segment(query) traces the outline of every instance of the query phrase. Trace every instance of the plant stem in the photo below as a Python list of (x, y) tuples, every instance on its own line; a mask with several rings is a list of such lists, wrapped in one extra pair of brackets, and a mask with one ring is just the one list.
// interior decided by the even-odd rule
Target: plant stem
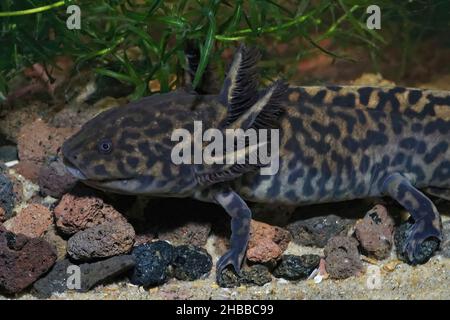
[[(264, 28), (260, 28), (260, 34), (267, 33), (271, 33), (284, 29), (288, 28), (297, 24), (303, 23), (305, 21), (310, 17), (306, 15), (307, 16), (300, 16), (286, 23), (282, 24), (278, 26), (273, 26)], [(247, 29), (239, 30), (237, 31), (233, 34), (229, 36), (225, 35), (216, 35), (215, 38), (220, 41), (234, 41), (241, 40), (245, 38), (245, 35), (252, 34), (253, 30), (249, 28)]]
[(0, 13), (0, 17), (5, 17), (20, 16), (24, 15), (33, 14), (45, 11), (51, 10), (51, 9), (63, 6), (65, 3), (65, 1), (58, 1), (58, 2), (48, 5), (36, 8), (24, 10), (17, 11), (1, 12)]

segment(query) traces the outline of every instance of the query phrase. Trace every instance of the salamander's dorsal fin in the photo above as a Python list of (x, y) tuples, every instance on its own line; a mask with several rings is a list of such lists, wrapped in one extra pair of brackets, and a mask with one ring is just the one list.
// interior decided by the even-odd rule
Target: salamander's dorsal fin
[(229, 68), (228, 72), (219, 95), (219, 101), (224, 105), (228, 107), (227, 125), (231, 123), (254, 104), (258, 98), (258, 81), (257, 64), (260, 58), (260, 52), (255, 48), (248, 48), (244, 45), (241, 45), (235, 54), (233, 61)]
[(253, 105), (252, 105), (241, 113), (239, 117), (232, 122), (229, 126), (229, 128), (237, 129), (239, 128), (245, 130), (250, 128), (259, 129), (267, 129), (279, 127), (278, 120), (282, 112), (281, 103), (281, 99), (288, 87), (286, 83), (281, 80), (275, 82), (268, 88), (259, 93), (256, 100)]

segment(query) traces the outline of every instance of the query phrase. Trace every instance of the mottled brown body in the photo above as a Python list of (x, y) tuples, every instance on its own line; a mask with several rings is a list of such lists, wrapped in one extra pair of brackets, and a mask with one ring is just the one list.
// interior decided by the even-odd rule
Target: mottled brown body
[[(125, 106), (106, 111), (84, 125), (80, 131), (64, 143), (62, 151), (69, 171), (89, 185), (107, 191), (130, 194), (175, 197), (191, 197), (220, 204), (231, 217), (231, 249), (217, 262), (218, 274), (229, 264), (239, 271), (249, 238), (251, 212), (244, 200), (289, 204), (294, 205), (338, 201), (382, 195), (389, 195), (410, 212), (414, 222), (403, 250), (411, 263), (424, 263), (437, 248), (442, 237), (439, 213), (433, 203), (420, 189), (426, 188), (435, 195), (450, 199), (450, 92), (401, 88), (347, 87), (336, 86), (322, 87), (287, 87), (280, 80), (263, 90), (259, 90), (255, 67), (258, 55), (255, 51), (242, 46), (237, 51), (219, 95), (200, 95), (182, 90), (167, 94), (151, 96)], [(258, 167), (250, 164), (239, 165), (175, 164), (170, 153), (178, 142), (171, 139), (174, 130), (184, 128), (193, 133), (194, 121), (202, 121), (203, 128), (280, 129), (280, 168), (274, 175), (261, 175)], [(421, 253), (422, 245), (431, 238), (433, 242), (425, 255)]]
[(293, 204), (326, 202), (382, 195), (381, 189), (384, 179), (393, 172), (402, 172), (419, 188), (430, 187), (450, 187), (450, 97), (447, 92), (400, 88), (336, 87), (291, 87), (285, 96), (285, 113), (281, 118), (280, 172), (273, 176), (261, 176), (257, 174), (249, 174), (237, 181), (234, 186), (244, 198), (254, 201), (265, 202), (269, 201)]

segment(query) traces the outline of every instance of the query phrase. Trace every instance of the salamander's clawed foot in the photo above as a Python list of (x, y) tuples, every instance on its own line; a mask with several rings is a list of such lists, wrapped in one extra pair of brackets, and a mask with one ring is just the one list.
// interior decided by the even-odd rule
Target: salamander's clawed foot
[(218, 261), (216, 266), (217, 274), (221, 274), (224, 269), (228, 266), (231, 265), (234, 269), (234, 271), (238, 274), (240, 274), (241, 267), (244, 255), (239, 252), (236, 250), (230, 249), (232, 250), (227, 251)]
[(398, 172), (388, 176), (384, 182), (381, 189), (386, 194), (390, 195), (410, 213), (411, 217), (410, 221), (403, 224), (396, 230), (395, 239), (398, 257), (408, 263), (413, 265), (426, 263), (439, 247), (442, 236), (442, 225), (440, 216), (436, 207), (428, 197), (414, 186), (408, 177)]
[(413, 224), (409, 223), (405, 226), (403, 226), (403, 236), (406, 239), (401, 248), (402, 252), (402, 255), (407, 262), (413, 265), (422, 264), (428, 261), (434, 253), (439, 247), (442, 236), (441, 230), (437, 228), (431, 223), (424, 220), (419, 220)]

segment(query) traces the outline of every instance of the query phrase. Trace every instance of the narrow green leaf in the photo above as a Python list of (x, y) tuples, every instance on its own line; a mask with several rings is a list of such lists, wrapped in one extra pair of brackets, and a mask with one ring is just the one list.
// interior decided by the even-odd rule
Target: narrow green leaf
[(164, 1), (160, 0), (155, 0), (152, 5), (149, 9), (147, 13), (147, 17), (150, 17), (159, 7), (162, 3)]
[(147, 48), (154, 52), (154, 53), (158, 54), (158, 47), (155, 42), (150, 36), (149, 34), (142, 30), (132, 25), (128, 25), (128, 29), (139, 36), (142, 41), (146, 44)]
[(196, 88), (200, 82), (204, 72), (208, 63), (210, 54), (215, 42), (216, 24), (215, 18), (210, 9), (207, 13), (207, 17), (209, 22), (208, 31), (206, 36), (206, 40), (201, 48), (201, 55), (199, 65), (196, 72), (193, 83), (193, 87)]
[(97, 68), (95, 69), (94, 69), (96, 73), (106, 76), (111, 77), (123, 82), (134, 84), (133, 79), (133, 78), (125, 74), (102, 68)]

